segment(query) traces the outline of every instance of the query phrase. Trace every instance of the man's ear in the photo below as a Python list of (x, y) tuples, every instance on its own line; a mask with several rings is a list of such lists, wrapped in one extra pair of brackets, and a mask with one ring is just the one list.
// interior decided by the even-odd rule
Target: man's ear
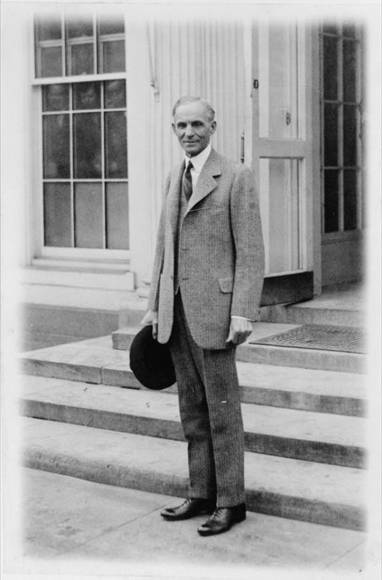
[(171, 126), (174, 133), (176, 134), (176, 128), (174, 123), (171, 123)]
[(215, 133), (217, 124), (215, 120), (211, 122), (210, 129), (210, 133), (211, 135)]

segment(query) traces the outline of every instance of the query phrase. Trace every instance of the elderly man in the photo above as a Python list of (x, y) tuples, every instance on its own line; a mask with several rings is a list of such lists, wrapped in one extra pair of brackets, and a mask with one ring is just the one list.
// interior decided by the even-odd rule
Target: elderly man
[(143, 320), (143, 324), (152, 324), (154, 337), (161, 343), (168, 343), (173, 360), (177, 380), (181, 421), (187, 443), (190, 481), (188, 498), (179, 506), (165, 509), (160, 514), (167, 520), (176, 521), (207, 513), (211, 516), (197, 529), (200, 535), (223, 533), (246, 518), (244, 483), (244, 439), (235, 356), (236, 347), (247, 339), (252, 330), (251, 321), (256, 320), (262, 287), (264, 254), (258, 202), (255, 192), (253, 175), (249, 169), (225, 158), (211, 148), (210, 139), (216, 129), (215, 112), (209, 103), (198, 97), (183, 97), (174, 104), (172, 129), (185, 153), (185, 160), (171, 172), (165, 186), (165, 197), (160, 221), (148, 311)]

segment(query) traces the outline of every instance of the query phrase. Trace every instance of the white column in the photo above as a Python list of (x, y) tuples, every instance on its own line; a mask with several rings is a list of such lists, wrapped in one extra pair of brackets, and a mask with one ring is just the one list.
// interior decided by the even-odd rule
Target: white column
[(138, 287), (150, 277), (155, 241), (155, 227), (156, 201), (154, 194), (157, 177), (154, 172), (154, 144), (152, 140), (152, 118), (151, 114), (153, 90), (150, 86), (150, 71), (146, 24), (142, 22), (134, 22), (131, 26), (127, 20), (126, 25), (127, 85), (128, 147), (130, 232), (131, 249), (131, 261), (130, 268), (136, 275)]

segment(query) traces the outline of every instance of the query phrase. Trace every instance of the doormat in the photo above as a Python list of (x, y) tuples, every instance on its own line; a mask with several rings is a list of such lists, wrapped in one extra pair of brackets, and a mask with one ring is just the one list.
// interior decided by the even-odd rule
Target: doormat
[(307, 324), (297, 328), (251, 342), (251, 344), (262, 344), (278, 346), (337, 351), (353, 353), (365, 353), (365, 334), (361, 329), (352, 327), (344, 327), (340, 326)]

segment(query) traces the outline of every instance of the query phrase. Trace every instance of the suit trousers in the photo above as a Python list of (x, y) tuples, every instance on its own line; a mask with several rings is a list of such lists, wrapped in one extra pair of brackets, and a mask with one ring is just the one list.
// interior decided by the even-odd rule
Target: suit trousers
[(188, 444), (188, 457), (190, 482), (189, 497), (216, 499), (216, 507), (227, 507), (236, 505), (245, 501), (244, 488), (244, 438), (237, 372), (235, 360), (236, 347), (217, 350), (203, 349), (197, 345), (190, 334), (179, 291), (175, 296), (174, 311), (174, 322), (169, 344), (177, 379), (180, 415), (185, 438)]

